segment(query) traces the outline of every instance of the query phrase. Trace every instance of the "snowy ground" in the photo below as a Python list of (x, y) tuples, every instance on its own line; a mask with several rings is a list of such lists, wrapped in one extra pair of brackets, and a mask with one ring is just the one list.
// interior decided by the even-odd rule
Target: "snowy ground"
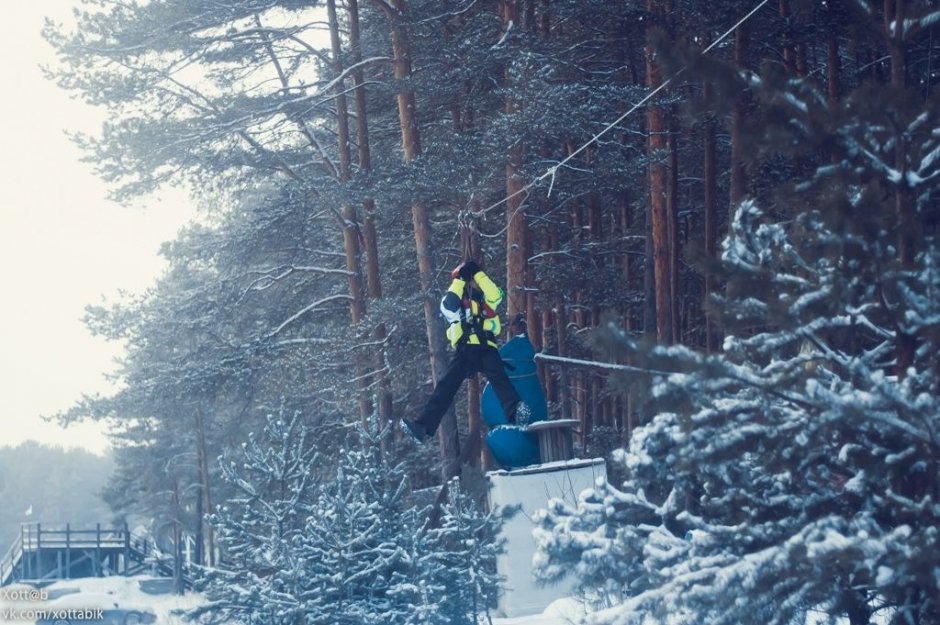
[[(48, 599), (39, 598), (20, 600), (19, 591), (32, 588), (24, 586), (11, 586), (0, 589), (0, 623), (33, 623), (35, 618), (27, 618), (34, 611), (46, 610), (50, 611), (118, 608), (153, 613), (157, 616), (156, 625), (180, 625), (186, 621), (172, 613), (177, 610), (195, 607), (203, 600), (199, 595), (189, 594), (181, 597), (174, 595), (150, 595), (140, 589), (139, 581), (154, 578), (142, 577), (108, 577), (67, 580), (56, 582), (42, 589)], [(6, 612), (5, 610), (15, 610), (21, 614)]]
[(584, 613), (580, 604), (571, 599), (561, 599), (548, 606), (544, 613), (539, 615), (509, 618), (493, 618), (494, 625), (571, 625), (579, 622)]
[[(142, 577), (110, 577), (59, 581), (43, 589), (46, 598), (28, 598), (19, 594), (31, 591), (31, 586), (12, 586), (0, 588), (0, 624), (33, 623), (36, 618), (23, 618), (31, 615), (31, 611), (47, 610), (51, 611), (118, 608), (153, 613), (157, 617), (155, 625), (182, 625), (187, 622), (173, 612), (200, 605), (202, 597), (196, 594), (188, 594), (181, 597), (174, 595), (153, 595), (142, 592), (139, 581), (154, 578)], [(493, 625), (567, 625), (578, 622), (580, 613), (577, 603), (566, 598), (553, 603), (542, 615), (508, 618), (493, 618)], [(14, 614), (8, 610), (13, 610), (26, 613)]]

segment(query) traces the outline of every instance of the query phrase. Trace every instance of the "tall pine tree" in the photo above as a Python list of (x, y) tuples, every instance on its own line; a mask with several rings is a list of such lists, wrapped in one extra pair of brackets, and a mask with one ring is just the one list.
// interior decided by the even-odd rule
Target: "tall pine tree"
[[(726, 336), (721, 354), (706, 356), (684, 347), (642, 348), (612, 324), (601, 341), (643, 362), (650, 371), (652, 421), (635, 432), (629, 448), (618, 456), (627, 477), (622, 486), (603, 485), (572, 508), (556, 501), (542, 518), (540, 573), (551, 578), (576, 569), (586, 593), (623, 602), (594, 616), (597, 623), (639, 623), (650, 613), (677, 622), (718, 624), (802, 622), (812, 611), (847, 617), (853, 625), (867, 624), (876, 612), (891, 623), (940, 623), (936, 558), (940, 550), (940, 515), (935, 504), (940, 493), (940, 405), (938, 401), (938, 199), (934, 191), (940, 171), (940, 107), (910, 90), (887, 91), (864, 85), (837, 101), (809, 83), (771, 69), (760, 75), (722, 74), (722, 67), (707, 64), (701, 68), (717, 81), (747, 80), (759, 98), (758, 135), (751, 135), (751, 157), (759, 167), (778, 166), (793, 180), (757, 189), (758, 198), (739, 204), (722, 252), (722, 273), (728, 289), (714, 299)], [(898, 219), (896, 195), (909, 196), (916, 229)], [(897, 348), (906, 337), (915, 337), (909, 354)], [(905, 255), (897, 244), (900, 233), (913, 251)]]

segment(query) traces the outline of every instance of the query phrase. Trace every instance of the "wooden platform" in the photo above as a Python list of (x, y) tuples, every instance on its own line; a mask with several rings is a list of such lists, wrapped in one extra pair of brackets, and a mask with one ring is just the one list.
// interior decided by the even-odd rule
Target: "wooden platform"
[(552, 420), (539, 421), (529, 425), (526, 430), (537, 434), (539, 442), (539, 451), (541, 463), (569, 460), (573, 458), (573, 429), (580, 423), (575, 419), (558, 419)]
[(22, 525), (20, 534), (0, 563), (0, 586), (21, 582), (37, 583), (54, 580), (115, 575), (127, 576), (147, 572), (172, 576), (173, 570), (172, 564), (164, 559), (151, 540), (131, 533), (126, 525), (118, 528), (105, 528), (99, 524), (92, 528), (74, 528), (69, 524), (63, 526), (47, 526), (37, 523)]

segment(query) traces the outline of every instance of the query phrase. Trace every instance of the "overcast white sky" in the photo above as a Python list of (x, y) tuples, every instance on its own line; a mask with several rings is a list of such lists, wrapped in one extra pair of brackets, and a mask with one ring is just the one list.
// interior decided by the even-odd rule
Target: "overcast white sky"
[(69, 408), (83, 393), (108, 392), (106, 377), (120, 348), (90, 335), (81, 321), (85, 306), (116, 297), (119, 290), (143, 291), (164, 268), (157, 254), (161, 242), (172, 238), (194, 212), (181, 198), (148, 201), (144, 206), (127, 208), (106, 200), (106, 186), (95, 177), (89, 164), (79, 162), (80, 152), (65, 136), (64, 129), (93, 131), (104, 115), (75, 100), (43, 77), (39, 64), (54, 62), (54, 56), (40, 34), (44, 16), (67, 20), (75, 0), (40, 0), (6, 5), (0, 41), (0, 118), (3, 124), (0, 152), (0, 269), (3, 273), (0, 306), (0, 446), (14, 445), (26, 439), (102, 451), (108, 445), (102, 428), (94, 423), (62, 429), (39, 418)]

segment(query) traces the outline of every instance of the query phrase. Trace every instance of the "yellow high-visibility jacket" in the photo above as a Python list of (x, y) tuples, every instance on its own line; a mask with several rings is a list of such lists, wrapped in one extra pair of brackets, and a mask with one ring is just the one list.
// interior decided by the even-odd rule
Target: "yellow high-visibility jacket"
[(441, 312), (448, 324), (446, 333), (452, 347), (456, 347), (462, 343), (478, 345), (484, 341), (493, 347), (497, 347), (496, 339), (501, 329), (499, 318), (495, 311), (504, 298), (505, 293), (482, 271), (478, 271), (472, 278), (480, 290), (467, 289), (467, 282), (460, 278), (454, 279), (442, 299), (440, 305)]

